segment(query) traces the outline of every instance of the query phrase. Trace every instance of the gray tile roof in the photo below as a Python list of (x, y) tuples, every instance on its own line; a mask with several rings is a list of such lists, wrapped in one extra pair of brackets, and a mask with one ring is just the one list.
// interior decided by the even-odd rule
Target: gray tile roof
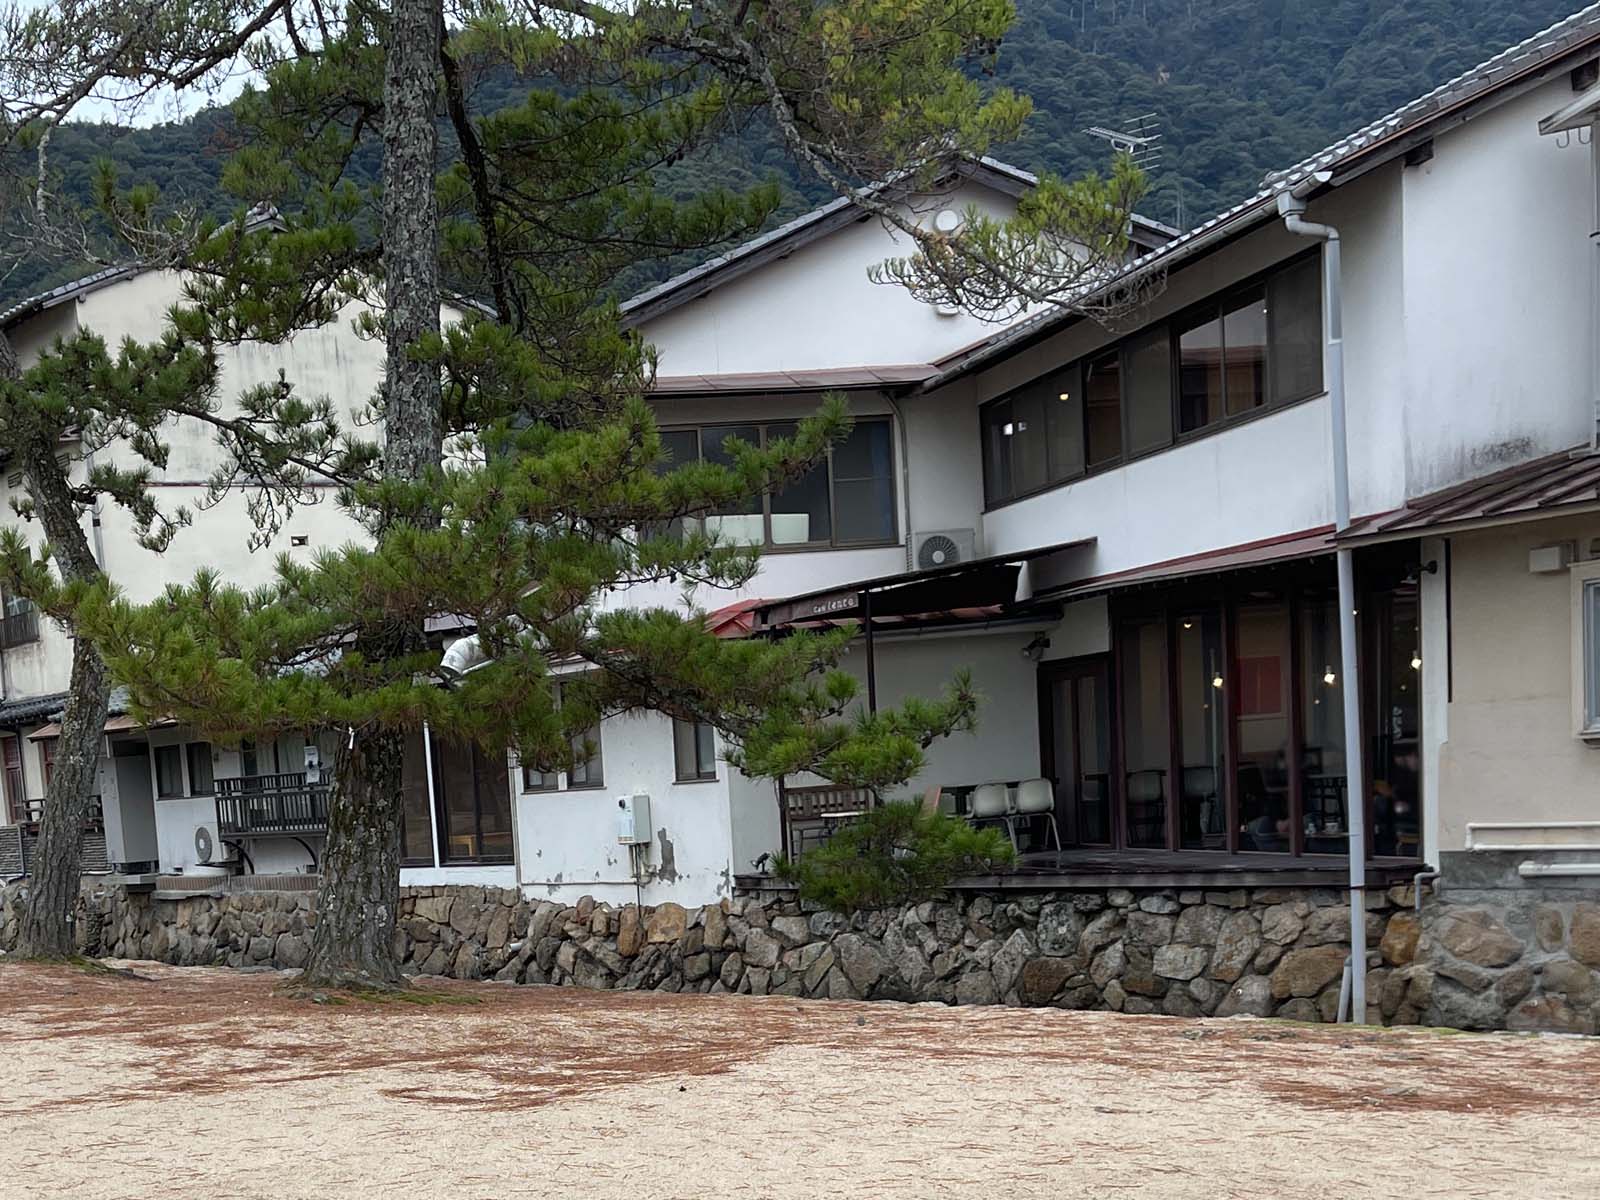
[(131, 264), (106, 268), (81, 278), (23, 299), (0, 313), (0, 328), (7, 328), (25, 318), (80, 297), (100, 288), (137, 274), (142, 268)]
[(62, 710), (68, 694), (61, 692), (28, 697), (0, 702), (0, 727), (12, 727), (47, 720)]

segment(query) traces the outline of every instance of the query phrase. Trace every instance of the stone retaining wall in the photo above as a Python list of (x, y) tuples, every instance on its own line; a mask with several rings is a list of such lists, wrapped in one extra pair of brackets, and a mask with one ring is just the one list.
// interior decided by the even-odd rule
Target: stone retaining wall
[[(805, 910), (790, 897), (741, 897), (703, 908), (610, 906), (583, 899), (574, 906), (524, 899), (511, 889), (439, 887), (404, 889), (398, 947), (408, 970), (421, 974), (591, 987), (1041, 1005), (1183, 1015), (1251, 1013), (1313, 1021), (1334, 1019), (1349, 919), (1342, 895), (1330, 890), (1131, 891), (1124, 889), (1001, 896), (974, 895), (851, 917)], [(298, 967), (307, 959), (314, 916), (309, 894), (266, 893), (160, 900), (115, 889), (86, 890), (78, 936), (85, 953), (186, 964)], [(1395, 909), (1405, 896), (1381, 894), (1373, 898), (1369, 935), (1395, 961), (1373, 973), (1374, 1020), (1419, 1021), (1425, 1008), (1409, 977), (1410, 915)], [(14, 941), (16, 888), (0, 896), (0, 940)]]
[[(397, 948), (409, 973), (534, 984), (985, 1004), (1000, 1003), (1192, 1016), (1246, 1013), (1308, 1021), (1333, 1021), (1348, 941), (1346, 894), (1331, 889), (1127, 890), (965, 895), (851, 918), (806, 908), (778, 892), (745, 896), (703, 908), (611, 906), (585, 899), (572, 906), (523, 898), (510, 888), (404, 888)], [(1369, 1022), (1595, 1032), (1600, 999), (1600, 897), (1528, 899), (1496, 906), (1479, 890), (1428, 896), (1422, 923), (1412, 913), (1409, 887), (1369, 895)], [(165, 900), (106, 887), (85, 887), (78, 941), (87, 954), (175, 963), (294, 968), (306, 961), (315, 917), (309, 893), (262, 893)], [(20, 892), (16, 885), (0, 891), (0, 947), (14, 944)]]

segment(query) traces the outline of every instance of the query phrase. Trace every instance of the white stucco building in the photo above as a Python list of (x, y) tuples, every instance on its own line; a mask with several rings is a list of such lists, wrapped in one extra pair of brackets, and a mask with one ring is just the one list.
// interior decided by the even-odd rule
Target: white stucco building
[[(959, 810), (979, 783), (1050, 779), (1063, 852), (1030, 870), (1087, 884), (1130, 870), (1161, 879), (1339, 881), (1351, 827), (1336, 613), (1324, 249), (1284, 228), (1277, 194), (1306, 183), (1310, 220), (1338, 227), (1343, 249), (1342, 324), (1358, 590), (1368, 841), (1377, 878), (1397, 881), (1466, 851), (1483, 822), (1523, 821), (1554, 842), (1592, 813), (1600, 723), (1600, 460), (1588, 456), (1596, 418), (1596, 314), (1589, 262), (1597, 199), (1590, 135), (1541, 131), (1542, 120), (1578, 104), (1570, 123), (1592, 130), (1600, 16), (1587, 10), (1272, 177), (1256, 195), (1184, 235), (1136, 221), (1137, 270), (1160, 282), (1147, 306), (1116, 329), (1049, 311), (1000, 330), (869, 283), (867, 267), (903, 249), (883, 226), (840, 201), (630, 300), (627, 319), (661, 352), (655, 404), (675, 456), (714, 455), (728, 433), (755, 440), (809, 413), (824, 390), (846, 392), (858, 424), (812, 478), (721, 522), (768, 547), (759, 575), (743, 591), (700, 596), (730, 635), (772, 636), (820, 620), (872, 625), (848, 656), (880, 705), (931, 691), (966, 667), (984, 698), (978, 731), (934, 746), (911, 795), (938, 786)], [(418, 743), (417, 785), (408, 789), (405, 882), (516, 885), (532, 896), (697, 903), (721, 895), (787, 838), (776, 791), (728, 768), (715, 735), (648, 714), (605, 721), (598, 758), (573, 777), (525, 776), (513, 760)], [(182, 730), (109, 730), (106, 794), (135, 795), (140, 743), (152, 836), (130, 841), (127, 806), (112, 860), (194, 870), (194, 829), (216, 811), (215, 779), (303, 772), (306, 746), (162, 751)], [(50, 629), (4, 641), (7, 796), (14, 820), (42, 789), (50, 694), (65, 686), (65, 640)], [(249, 579), (271, 561), (245, 553), (242, 510), (223, 505), (147, 565), (111, 513), (95, 537), (111, 573), (146, 595), (204, 562)], [(24, 347), (71, 323), (149, 337), (170, 281), (142, 275), (101, 280), (5, 317)], [(359, 404), (379, 375), (378, 350), (337, 326), (229, 360), (230, 388), (276, 369)], [(927, 212), (971, 202), (1004, 213), (1029, 178), (985, 162)], [(225, 826), (214, 837), (251, 853), (255, 872), (310, 868), (314, 838), (236, 836)], [(276, 547), (301, 554), (350, 535), (326, 509), (304, 511)], [(634, 850), (618, 841), (619, 797), (648, 796), (649, 823)], [(175, 498), (205, 477), (200, 439), (168, 471)], [(675, 603), (677, 594), (639, 588), (616, 604)], [(817, 799), (796, 779), (797, 812)]]

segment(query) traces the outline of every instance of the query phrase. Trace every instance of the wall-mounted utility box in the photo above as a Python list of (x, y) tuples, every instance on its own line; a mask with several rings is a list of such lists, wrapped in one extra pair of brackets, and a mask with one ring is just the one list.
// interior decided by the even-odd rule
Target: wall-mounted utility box
[(1575, 543), (1568, 541), (1535, 548), (1529, 551), (1529, 573), (1556, 573), (1566, 570), (1575, 557)]
[(625, 845), (647, 844), (651, 841), (652, 833), (650, 810), (650, 799), (647, 793), (639, 792), (618, 797), (618, 843)]

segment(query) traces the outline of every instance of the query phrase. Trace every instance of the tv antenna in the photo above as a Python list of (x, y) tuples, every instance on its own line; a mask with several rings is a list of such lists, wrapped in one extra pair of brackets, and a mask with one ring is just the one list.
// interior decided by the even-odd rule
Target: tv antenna
[(1089, 127), (1084, 132), (1091, 136), (1107, 141), (1115, 151), (1129, 154), (1137, 166), (1148, 173), (1154, 170), (1161, 160), (1161, 141), (1160, 120), (1154, 112), (1137, 116), (1122, 129), (1114, 129), (1102, 126)]

